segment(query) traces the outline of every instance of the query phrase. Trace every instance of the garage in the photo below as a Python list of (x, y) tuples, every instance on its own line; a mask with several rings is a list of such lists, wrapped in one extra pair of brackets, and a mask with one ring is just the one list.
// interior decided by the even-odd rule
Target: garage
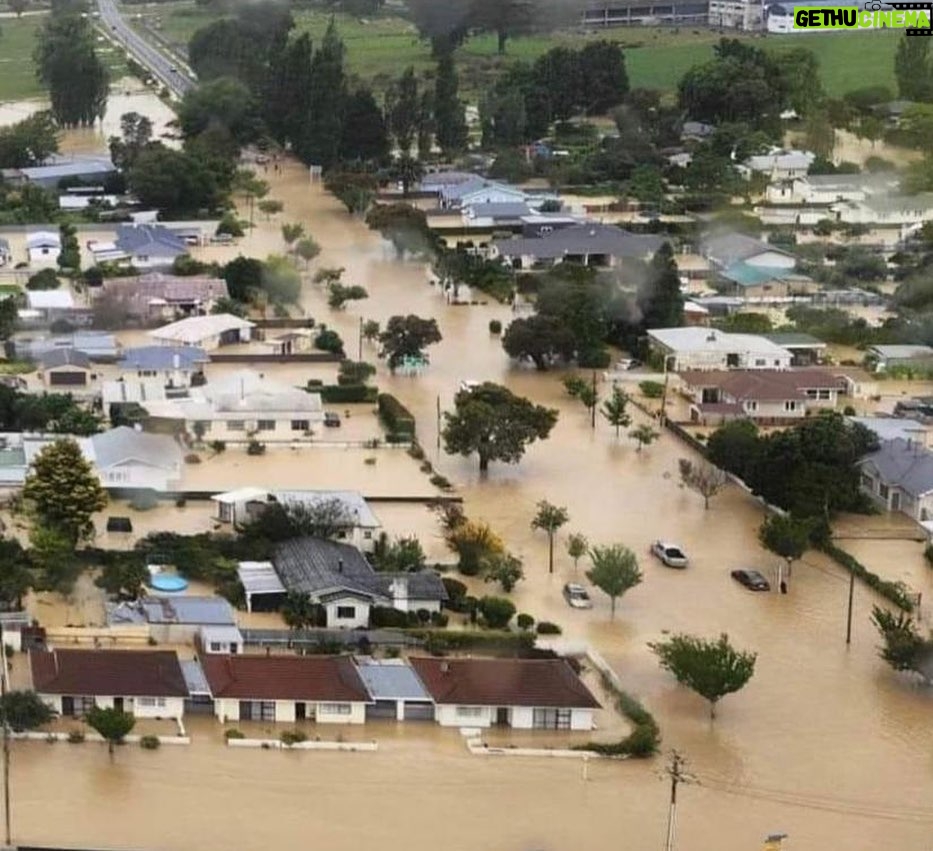
[(434, 721), (434, 703), (418, 676), (411, 666), (403, 659), (376, 660), (371, 657), (357, 657), (357, 669), (373, 701), (366, 709), (366, 719), (425, 720)]
[(404, 720), (429, 721), (433, 722), (435, 719), (435, 707), (433, 702), (405, 702), (404, 707)]
[(366, 719), (396, 719), (397, 715), (397, 701), (393, 700), (380, 700), (366, 706)]
[(68, 370), (56, 370), (48, 373), (49, 379), (49, 385), (54, 387), (61, 386), (84, 386), (87, 382), (87, 373), (79, 370), (72, 371)]

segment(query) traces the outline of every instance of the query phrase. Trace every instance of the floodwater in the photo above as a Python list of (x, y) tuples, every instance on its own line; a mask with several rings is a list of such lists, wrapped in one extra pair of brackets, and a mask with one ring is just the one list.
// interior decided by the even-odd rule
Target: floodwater
[[(682, 750), (698, 782), (680, 790), (677, 848), (686, 851), (758, 849), (767, 833), (788, 833), (788, 849), (928, 850), (933, 829), (932, 695), (889, 671), (876, 656), (877, 637), (869, 621), (873, 594), (856, 586), (852, 645), (844, 644), (848, 579), (838, 568), (813, 552), (795, 567), (788, 596), (748, 593), (729, 579), (729, 569), (750, 565), (774, 576), (775, 559), (761, 551), (756, 538), (761, 508), (736, 488), (723, 492), (705, 512), (700, 498), (677, 485), (677, 460), (688, 452), (667, 434), (641, 453), (601, 421), (593, 431), (583, 407), (566, 398), (558, 376), (511, 366), (487, 322), (512, 316), (506, 305), (447, 306), (419, 263), (398, 263), (387, 246), (314, 185), (297, 165), (263, 174), (287, 209), (277, 221), (263, 223), (235, 250), (259, 254), (283, 250), (278, 230), (282, 221), (301, 221), (324, 249), (316, 265), (344, 265), (347, 282), (365, 285), (371, 298), (332, 313), (320, 291), (308, 284), (303, 306), (313, 317), (338, 329), (353, 352), (359, 321), (409, 312), (437, 318), (445, 340), (430, 350), (431, 366), (421, 377), (390, 376), (380, 364), (379, 386), (399, 396), (417, 416), (420, 440), (437, 470), (457, 484), (469, 515), (488, 520), (524, 560), (527, 579), (515, 592), (516, 606), (540, 619), (560, 621), (568, 638), (588, 640), (608, 659), (630, 691), (642, 699), (660, 722), (666, 747)], [(288, 753), (226, 749), (218, 742), (219, 724), (195, 721), (190, 748), (121, 749), (112, 763), (97, 747), (16, 743), (14, 750), (14, 829), (21, 840), (161, 849), (297, 848), (357, 849), (377, 843), (389, 849), (500, 849), (506, 851), (661, 848), (665, 827), (667, 787), (658, 777), (662, 761), (592, 764), (587, 782), (576, 760), (471, 757), (456, 732), (429, 727), (372, 729), (381, 749), (374, 754)], [(436, 447), (436, 407), (449, 408), (460, 379), (493, 379), (561, 412), (551, 439), (530, 448), (520, 466), (495, 465), (483, 479), (473, 459), (446, 456)], [(567, 531), (582, 531), (594, 543), (624, 543), (640, 554), (660, 535), (683, 544), (693, 560), (688, 571), (670, 571), (643, 554), (644, 582), (623, 597), (611, 622), (608, 601), (597, 591), (593, 611), (568, 610), (561, 596), (561, 584), (577, 575), (564, 550)], [(704, 703), (659, 669), (646, 644), (671, 631), (729, 635), (738, 646), (758, 652), (756, 675), (745, 690), (724, 700), (712, 724)], [(911, 558), (908, 580), (927, 597), (930, 574), (919, 569), (916, 544), (857, 543), (858, 551), (880, 574), (902, 576), (901, 559)], [(571, 522), (557, 537), (555, 575), (547, 574), (546, 539), (528, 527), (538, 500), (568, 506)], [(307, 470), (306, 487), (317, 487), (318, 449), (257, 464), (268, 474), (274, 463)], [(235, 484), (257, 484), (245, 465), (229, 475)], [(198, 470), (240, 462), (229, 452)], [(385, 451), (371, 473), (379, 477), (392, 463)], [(408, 517), (432, 530), (434, 521), (424, 512)], [(218, 260), (229, 249), (210, 248)]]

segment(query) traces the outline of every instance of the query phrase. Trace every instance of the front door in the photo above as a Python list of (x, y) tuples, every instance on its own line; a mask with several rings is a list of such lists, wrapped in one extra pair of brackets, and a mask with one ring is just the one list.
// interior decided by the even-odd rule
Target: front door
[(124, 698), (120, 697), (114, 697), (114, 709), (123, 713), (124, 709)]
[(239, 719), (242, 721), (248, 721), (252, 720), (252, 703), (249, 701), (240, 701), (239, 706)]
[(75, 708), (74, 697), (70, 696), (62, 696), (62, 716), (73, 717)]
[(296, 702), (295, 707), (295, 717), (296, 721), (302, 721), (306, 720), (307, 714), (306, 712), (307, 706), (305, 702)]
[(509, 711), (507, 707), (498, 707), (496, 714), (496, 725), (501, 726), (507, 726), (509, 723)]
[(899, 511), (901, 507), (901, 495), (899, 491), (894, 491), (891, 495), (891, 511)]

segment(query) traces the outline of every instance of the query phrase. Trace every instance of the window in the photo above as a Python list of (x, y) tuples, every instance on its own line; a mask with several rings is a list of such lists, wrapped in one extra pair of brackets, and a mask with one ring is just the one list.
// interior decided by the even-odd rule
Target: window
[(889, 487), (884, 484), (879, 484), (879, 494), (882, 499), (887, 500), (889, 496)]
[(124, 483), (128, 480), (128, 473), (121, 471), (107, 471), (107, 482)]
[(323, 703), (318, 705), (318, 711), (322, 714), (351, 715), (352, 706), (348, 703)]
[(276, 428), (276, 422), (273, 420), (259, 420), (257, 423), (257, 427), (259, 431), (274, 431)]
[(356, 616), (356, 608), (353, 606), (338, 606), (336, 616), (339, 619), (354, 619)]
[(863, 474), (861, 480), (862, 487), (869, 491), (874, 492), (874, 480), (870, 476)]
[(221, 652), (221, 642), (210, 642), (210, 648), (211, 652), (217, 653)]
[(750, 400), (745, 402), (745, 410), (749, 412), (756, 412), (758, 409), (758, 402), (754, 400)]
[(364, 535), (363, 536), (365, 540), (372, 540), (373, 536), (373, 535), (372, 531), (364, 531)]
[(245, 425), (244, 421), (240, 420), (232, 420), (227, 422), (227, 427), (229, 431), (245, 431)]
[(138, 697), (136, 700), (137, 705), (141, 707), (165, 707), (166, 702), (164, 697), (155, 698), (151, 697)]
[(138, 377), (155, 377), (157, 374), (155, 370), (138, 370)]
[(766, 366), (766, 360), (761, 358), (755, 360), (755, 366), (759, 367), (763, 367)]
[(483, 707), (475, 706), (457, 706), (456, 711), (457, 716), (461, 717), (476, 718), (481, 717), (483, 713)]
[(81, 696), (75, 698), (74, 704), (75, 708), (75, 715), (77, 716), (86, 714), (95, 707), (96, 703), (94, 696)]
[(569, 730), (571, 726), (571, 709), (539, 708), (533, 709), (533, 727), (536, 729), (546, 729)]
[(814, 400), (818, 398), (818, 391), (814, 389), (806, 389), (806, 395), (808, 399), (814, 399)]
[(310, 425), (308, 420), (291, 420), (291, 431), (305, 431), (309, 430)]
[(210, 432), (212, 424), (210, 421), (196, 421), (194, 425), (195, 433), (199, 430), (205, 434)]
[(830, 400), (832, 391), (829, 389), (820, 389), (818, 392), (818, 398), (821, 400)]
[(797, 402), (793, 400), (785, 401), (784, 408), (785, 412), (795, 412), (797, 409)]

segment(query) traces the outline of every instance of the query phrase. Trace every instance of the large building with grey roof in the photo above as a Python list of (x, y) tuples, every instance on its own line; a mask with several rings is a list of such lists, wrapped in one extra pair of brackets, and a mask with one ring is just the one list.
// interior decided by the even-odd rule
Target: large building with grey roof
[(922, 523), (933, 521), (933, 453), (926, 450), (921, 442), (901, 438), (881, 442), (879, 449), (860, 460), (861, 489), (878, 505), (888, 511), (899, 511)]

